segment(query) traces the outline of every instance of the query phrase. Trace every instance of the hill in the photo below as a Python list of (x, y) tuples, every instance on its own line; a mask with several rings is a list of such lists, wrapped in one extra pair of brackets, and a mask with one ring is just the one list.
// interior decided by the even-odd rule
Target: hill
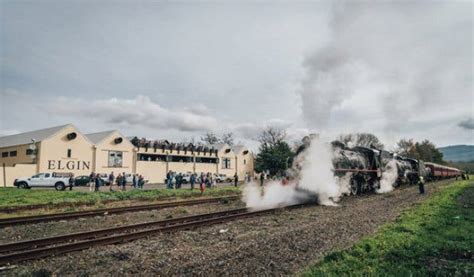
[(445, 161), (462, 162), (474, 161), (474, 145), (454, 145), (452, 146), (442, 147), (438, 149), (443, 153), (443, 158)]

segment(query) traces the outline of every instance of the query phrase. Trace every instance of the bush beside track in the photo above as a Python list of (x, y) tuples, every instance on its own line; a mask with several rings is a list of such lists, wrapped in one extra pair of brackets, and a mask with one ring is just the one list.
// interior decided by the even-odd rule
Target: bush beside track
[(306, 270), (302, 276), (330, 276), (353, 275), (357, 276), (366, 275), (382, 276), (443, 275), (473, 276), (474, 272), (474, 183), (468, 180), (455, 182), (416, 207), (406, 211), (393, 223), (385, 225), (373, 236), (362, 240), (349, 249), (335, 252), (325, 256), (322, 261)]
[[(108, 192), (88, 192), (66, 191), (40, 190), (24, 190), (13, 188), (2, 188), (0, 191), (0, 209), (7, 209), (41, 205), (54, 206), (58, 205), (62, 206), (75, 205), (91, 205), (124, 200), (163, 200), (173, 198), (192, 198), (201, 196), (199, 189), (195, 189), (192, 191), (188, 189), (169, 190), (167, 189), (143, 190), (136, 190)], [(230, 195), (234, 195), (240, 193), (240, 188), (230, 187), (226, 187), (207, 189), (203, 195), (205, 197), (214, 197)]]

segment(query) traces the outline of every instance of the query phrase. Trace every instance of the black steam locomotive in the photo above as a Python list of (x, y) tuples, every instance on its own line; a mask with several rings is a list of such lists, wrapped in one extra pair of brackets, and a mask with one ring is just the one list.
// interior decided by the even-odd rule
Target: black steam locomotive
[[(423, 161), (419, 160), (402, 157), (390, 152), (372, 147), (363, 147), (359, 146), (353, 147), (347, 147), (344, 143), (337, 141), (333, 141), (332, 146), (334, 152), (333, 165), (335, 176), (340, 178), (349, 177), (350, 193), (354, 195), (372, 191), (378, 189), (383, 179), (388, 177), (392, 179), (394, 186), (399, 186), (403, 184), (416, 184), (421, 176), (425, 177), (427, 172)], [(310, 146), (310, 142), (307, 138), (297, 150), (297, 158), (294, 160), (304, 159), (304, 152)]]

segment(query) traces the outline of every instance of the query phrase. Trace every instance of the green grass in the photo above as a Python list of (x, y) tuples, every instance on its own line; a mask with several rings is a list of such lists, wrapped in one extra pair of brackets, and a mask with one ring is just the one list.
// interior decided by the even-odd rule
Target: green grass
[[(180, 198), (199, 197), (200, 193), (199, 189), (191, 190), (187, 189), (175, 190), (162, 189), (148, 190), (131, 190), (124, 192), (120, 191), (110, 192), (89, 192), (67, 191), (43, 190), (36, 190), (34, 189), (28, 190), (13, 188), (0, 188), (0, 208), (12, 207), (26, 205), (52, 205), (66, 203), (85, 203), (98, 204), (105, 201), (124, 200), (151, 200), (169, 198), (173, 197)], [(240, 188), (230, 187), (225, 187), (210, 189), (206, 190), (203, 196), (209, 197), (231, 195), (240, 193)]]
[(324, 257), (322, 261), (307, 269), (302, 276), (367, 276), (444, 276), (448, 275), (465, 276), (474, 276), (474, 185), (468, 181), (460, 181), (448, 186), (418, 206), (404, 212), (395, 222), (383, 226), (374, 236), (366, 238), (360, 241), (350, 249), (334, 252)]

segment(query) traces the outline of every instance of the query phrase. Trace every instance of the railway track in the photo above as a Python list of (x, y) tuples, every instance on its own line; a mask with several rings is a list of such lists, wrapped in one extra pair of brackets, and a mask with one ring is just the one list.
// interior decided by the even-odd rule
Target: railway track
[(300, 204), (283, 208), (270, 209), (255, 211), (249, 211), (244, 208), (177, 218), (123, 226), (65, 235), (32, 240), (15, 242), (7, 244), (0, 245), (0, 265), (6, 265), (20, 262), (28, 260), (42, 258), (90, 248), (96, 246), (128, 242), (151, 236), (160, 233), (181, 230), (187, 230), (202, 226), (211, 225), (230, 221), (242, 218), (274, 212), (279, 210), (304, 206)]
[(199, 199), (178, 201), (165, 202), (153, 204), (129, 206), (123, 207), (107, 208), (74, 212), (57, 213), (42, 215), (15, 217), (6, 218), (0, 219), (0, 227), (28, 224), (53, 221), (68, 220), (86, 217), (104, 216), (104, 215), (125, 213), (129, 212), (159, 209), (181, 206), (186, 206), (210, 203), (215, 203), (225, 200), (223, 199), (232, 200), (239, 199), (240, 196), (232, 195), (234, 196), (219, 197)]

